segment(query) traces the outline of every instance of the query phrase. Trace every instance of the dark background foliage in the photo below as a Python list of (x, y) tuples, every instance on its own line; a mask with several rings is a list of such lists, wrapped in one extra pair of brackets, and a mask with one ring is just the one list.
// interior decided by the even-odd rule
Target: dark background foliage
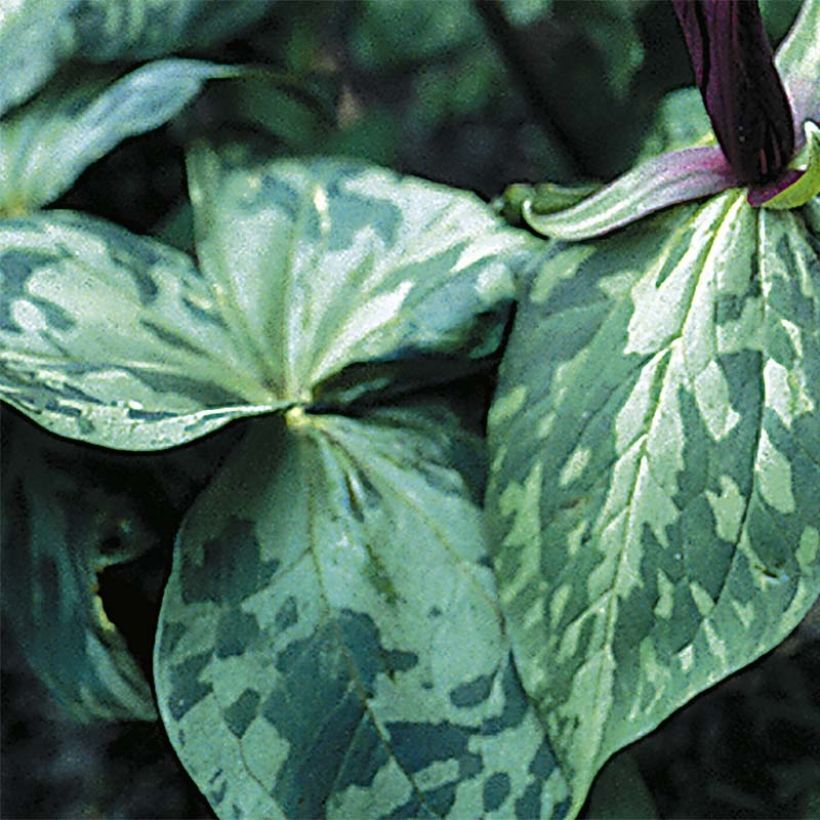
[[(689, 66), (669, 3), (643, 0), (522, 0), (518, 14), (498, 2), (429, 1), (381, 3), (300, 1), (276, 4), (267, 20), (241, 38), (196, 55), (221, 62), (265, 64), (291, 77), (312, 76), (284, 94), (257, 80), (213, 86), (174, 124), (126, 142), (91, 168), (56, 206), (96, 213), (140, 233), (154, 233), (182, 247), (190, 247), (190, 223), (185, 207), (184, 143), (198, 132), (239, 128), (265, 134), (284, 153), (340, 153), (358, 156), (441, 182), (473, 190), (490, 200), (512, 182), (605, 180), (628, 168), (653, 130), (657, 106), (665, 93), (690, 82)], [(816, 611), (778, 650), (704, 694), (632, 748), (661, 817), (820, 817), (820, 616)], [(79, 725), (67, 720), (25, 664), (25, 651), (5, 629), (2, 636), (2, 774), (0, 814), (3, 818), (90, 817), (211, 817), (212, 813), (178, 763), (159, 724)], [(99, 590), (108, 615), (120, 628), (141, 663), (149, 665), (152, 634), (173, 533), (185, 509), (180, 500), (162, 506), (143, 481), (129, 488), (146, 497), (159, 547), (146, 558), (102, 573)], [(770, 0), (763, 4), (772, 37), (782, 37), (797, 4), (791, 0)], [(210, 444), (216, 454), (242, 433), (241, 428), (218, 434)], [(4, 408), (3, 431), (26, 421)], [(119, 456), (127, 473), (130, 457)]]

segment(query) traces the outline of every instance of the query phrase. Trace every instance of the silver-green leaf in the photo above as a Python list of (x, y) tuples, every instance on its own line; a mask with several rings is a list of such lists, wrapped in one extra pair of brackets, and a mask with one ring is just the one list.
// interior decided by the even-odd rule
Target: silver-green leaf
[(443, 405), (415, 405), (373, 411), (362, 418), (307, 414), (297, 407), (285, 419), (254, 420), (241, 447), (193, 508), (179, 535), (174, 566), (164, 598), (154, 659), (160, 712), (179, 756), (220, 817), (381, 817), (386, 816), (553, 817), (565, 811), (567, 790), (540, 725), (519, 684), (501, 624), (493, 576), (487, 560), (480, 505), (483, 446)]
[(0, 91), (0, 115), (27, 99), (43, 85), (64, 62), (73, 58), (89, 62), (151, 59), (182, 51), (211, 46), (234, 35), (266, 16), (276, 0), (110, 0), (4, 0), (0, 6)]
[(515, 275), (529, 262), (536, 240), (506, 227), (473, 195), (359, 163), (330, 160), (297, 161), (275, 160), (251, 153), (246, 146), (230, 145), (220, 150), (202, 145), (190, 155), (189, 172), (199, 259), (204, 274), (225, 294), (276, 381), (276, 392), (294, 403), (344, 404), (367, 394), (406, 390), (415, 385), (448, 380), (479, 367), (498, 349), (514, 290)]
[(75, 47), (76, 33), (68, 18), (68, 13), (78, 0), (5, 0), (0, 6), (0, 75), (4, 79), (0, 83), (0, 116), (4, 115), (10, 108), (25, 100), (46, 82), (58, 65)]
[(50, 212), (24, 219), (0, 221), (0, 396), (53, 432), (118, 449), (143, 450), (167, 448), (198, 437), (236, 418), (281, 407), (242, 332), (221, 309), (217, 294), (184, 254), (100, 220), (67, 212)]
[(230, 38), (265, 17), (277, 0), (76, 0), (77, 5), (71, 16), (77, 29), (78, 56), (93, 62), (106, 62), (125, 59), (150, 59), (181, 51), (212, 46)]
[(239, 69), (192, 60), (173, 59), (156, 61), (123, 76), (109, 70), (81, 67), (63, 70), (31, 101), (0, 122), (0, 214), (19, 214), (34, 210), (52, 201), (67, 190), (86, 167), (97, 160), (127, 137), (154, 129), (169, 120), (197, 95), (206, 80), (238, 75)]
[[(118, 490), (100, 480), (112, 468), (110, 455), (79, 453), (77, 445), (68, 445), (22, 423), (15, 423), (3, 451), (2, 516), (3, 609), (5, 618), (33, 670), (65, 709), (77, 720), (154, 720), (156, 714), (149, 684), (122, 636), (105, 611), (99, 592), (98, 574), (107, 568), (136, 558), (156, 544), (156, 537), (124, 483)], [(87, 479), (87, 472), (96, 473), (96, 481)]]
[(683, 207), (597, 242), (554, 246), (517, 315), (490, 418), (491, 482), (488, 499), (500, 593), (524, 687), (535, 700), (572, 789), (576, 812), (598, 768), (616, 750), (645, 733), (691, 697), (778, 644), (799, 621), (820, 591), (820, 471), (817, 458), (820, 448), (820, 265), (814, 211), (770, 212), (750, 208), (740, 192), (732, 190), (699, 207)]

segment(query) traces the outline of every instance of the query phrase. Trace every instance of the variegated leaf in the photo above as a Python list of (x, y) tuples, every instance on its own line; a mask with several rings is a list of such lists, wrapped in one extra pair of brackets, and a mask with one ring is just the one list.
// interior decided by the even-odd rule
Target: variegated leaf
[(267, 15), (277, 0), (149, 0), (79, 0), (71, 16), (78, 33), (78, 56), (93, 62), (104, 62), (126, 59), (150, 59), (185, 50), (208, 47), (230, 38)]
[(505, 227), (472, 195), (362, 164), (330, 160), (284, 161), (251, 154), (246, 146), (232, 145), (219, 150), (201, 145), (190, 157), (189, 172), (199, 257), (203, 272), (225, 296), (274, 376), (277, 393), (296, 403), (341, 404), (375, 392), (404, 391), (415, 384), (441, 382), (478, 368), (498, 348), (514, 287), (514, 275), (529, 261), (535, 240)]
[(754, 211), (735, 190), (697, 207), (683, 207), (600, 241), (553, 248), (517, 315), (490, 418), (492, 464), (489, 500), (500, 592), (524, 686), (536, 702), (571, 786), (576, 811), (598, 767), (616, 750), (645, 733), (691, 697), (776, 645), (798, 622), (820, 591), (820, 469), (818, 309), (820, 288), (816, 210), (785, 212)]
[[(110, 452), (58, 438), (41, 430), (4, 407), (1, 413), (0, 504), (4, 617), (32, 668), (71, 715), (81, 720), (147, 720), (156, 718), (152, 693), (139, 664), (147, 660), (139, 654), (144, 647), (127, 643), (113, 621), (128, 608), (146, 607), (124, 615), (133, 627), (142, 618), (150, 619), (178, 522), (244, 433), (241, 427), (169, 452), (136, 455)], [(115, 567), (116, 586), (104, 593), (104, 573)], [(139, 558), (139, 566), (122, 567)]]
[(64, 57), (72, 52), (75, 46), (76, 33), (68, 18), (68, 13), (76, 4), (78, 0), (3, 0), (0, 6), (0, 116), (4, 115), (8, 109), (28, 98), (47, 80)]
[(473, 196), (363, 165), (323, 160), (307, 162), (261, 161), (254, 165), (238, 146), (231, 164), (211, 149), (201, 149), (192, 160), (192, 189), (202, 274), (179, 252), (89, 217), (58, 213), (0, 222), (0, 395), (57, 433), (121, 449), (158, 449), (196, 438), (234, 419), (290, 406), (349, 402), (366, 395), (448, 380), (477, 368), (498, 348), (514, 290), (513, 277), (529, 259), (534, 239), (505, 227)]
[(567, 793), (540, 725), (519, 684), (502, 629), (493, 576), (487, 561), (480, 506), (483, 445), (442, 405), (416, 405), (375, 411), (356, 419), (291, 410), (285, 419), (254, 420), (243, 445), (194, 507), (182, 529), (160, 619), (154, 667), (161, 713), (179, 756), (220, 817), (431, 817), (562, 817)]
[[(2, 517), (3, 613), (33, 670), (70, 715), (80, 720), (153, 720), (156, 716), (151, 690), (120, 632), (108, 617), (99, 594), (98, 574), (108, 567), (130, 561), (156, 545), (156, 535), (146, 524), (144, 515), (124, 484), (117, 490), (105, 483), (104, 476), (112, 471), (111, 456), (83, 451), (18, 422), (8, 433), (2, 461)], [(83, 482), (79, 477), (90, 461), (95, 463), (97, 482)]]
[(207, 79), (238, 75), (239, 69), (191, 60), (158, 60), (119, 78), (118, 73), (90, 68), (65, 69), (31, 101), (0, 122), (0, 214), (18, 214), (33, 210), (52, 201), (68, 189), (86, 167), (101, 157), (126, 137), (152, 130), (170, 119), (197, 95)]
[(199, 437), (237, 417), (264, 412), (284, 405), (270, 387), (270, 379), (243, 329), (184, 254), (99, 220), (66, 212), (51, 212), (25, 219), (0, 221), (0, 396), (55, 433), (119, 449), (142, 450), (168, 447)]

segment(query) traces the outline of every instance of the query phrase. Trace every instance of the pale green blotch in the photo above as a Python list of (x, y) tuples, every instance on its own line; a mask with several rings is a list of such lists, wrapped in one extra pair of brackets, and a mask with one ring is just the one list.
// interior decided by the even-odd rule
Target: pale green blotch
[(802, 359), (804, 355), (803, 350), (802, 334), (800, 328), (792, 322), (785, 318), (781, 318), (780, 323), (786, 332), (794, 349), (797, 359)]
[(732, 600), (731, 604), (733, 609), (744, 628), (747, 629), (752, 625), (756, 611), (755, 606), (752, 600), (745, 603), (738, 600)]
[(530, 300), (535, 304), (541, 304), (547, 301), (554, 287), (560, 281), (572, 278), (577, 272), (582, 263), (595, 253), (596, 247), (592, 244), (578, 244), (562, 248), (561, 252), (544, 263), (534, 281), (530, 293)]
[(691, 594), (697, 608), (701, 616), (705, 617), (711, 613), (715, 606), (715, 602), (703, 586), (696, 581), (694, 581), (689, 584)]
[(589, 522), (585, 519), (582, 519), (568, 532), (566, 541), (568, 553), (570, 557), (575, 556), (581, 546), (585, 534), (589, 526)]
[(652, 390), (661, 365), (667, 360), (667, 351), (662, 351), (653, 357), (641, 370), (638, 378), (628, 398), (616, 415), (615, 424), (616, 452), (620, 454), (625, 452), (645, 431), (649, 415), (654, 408)]
[(800, 566), (817, 570), (814, 566), (820, 552), (820, 534), (816, 528), (810, 526), (805, 528), (801, 536), (800, 543), (796, 555), (798, 562)]
[(490, 409), (488, 423), (491, 427), (506, 422), (514, 416), (524, 405), (528, 391), (526, 386), (521, 385), (514, 388), (504, 395), (495, 400)]
[(763, 373), (767, 405), (773, 409), (787, 429), (791, 429), (793, 420), (791, 391), (789, 383), (789, 371), (773, 359), (767, 359)]
[(599, 289), (605, 293), (608, 297), (614, 301), (619, 301), (623, 298), (628, 295), (630, 289), (637, 276), (637, 272), (632, 270), (614, 274), (601, 279), (598, 283)]
[(611, 712), (615, 664), (609, 645), (605, 647), (591, 656), (576, 672), (568, 698), (558, 709), (561, 721), (558, 742), (565, 748), (577, 737), (585, 737), (584, 756), (577, 766), (576, 775), (577, 781), (587, 787), (593, 780), (602, 742), (605, 722), (601, 717)]
[(23, 299), (12, 301), (11, 310), (11, 317), (14, 323), (28, 333), (40, 333), (48, 329), (48, 322), (42, 311), (31, 302)]
[(541, 627), (545, 619), (544, 615), (545, 613), (547, 586), (543, 583), (543, 587), (539, 588), (535, 598), (528, 609), (521, 618), (522, 627), (528, 632)]
[(459, 781), (459, 772), (458, 761), (451, 759), (434, 761), (424, 769), (416, 773), (414, 777), (419, 788), (424, 791), (435, 789), (449, 782)]
[(396, 319), (405, 300), (413, 287), (413, 282), (403, 281), (392, 291), (367, 298), (362, 305), (353, 311), (341, 329), (332, 348), (316, 365), (314, 377), (317, 381), (333, 372), (346, 358), (352, 348), (361, 343), (371, 334)]
[(771, 506), (782, 514), (793, 514), (796, 510), (796, 505), (792, 490), (792, 475), (791, 466), (787, 458), (775, 448), (765, 429), (761, 433), (759, 449), (756, 467), (759, 478), (760, 490), (763, 499)]
[[(504, 546), (531, 547), (539, 542), (541, 530), (540, 509), (540, 498), (543, 467), (541, 462), (537, 462), (532, 468), (523, 485), (511, 483), (500, 496), (499, 503), (501, 514), (505, 517), (514, 516), (513, 524), (504, 540)], [(534, 548), (518, 550), (519, 562), (515, 572), (515, 581), (507, 584), (500, 593), (502, 601), (506, 606), (510, 606), (520, 593), (541, 576), (540, 551)]]
[(570, 583), (563, 584), (554, 592), (550, 601), (550, 621), (553, 626), (556, 626), (560, 620), (573, 589)]
[(276, 732), (273, 726), (265, 719), (261, 717), (257, 717), (246, 730), (239, 743), (242, 750), (242, 757), (247, 767), (261, 783), (274, 783), (279, 772), (285, 764), (290, 753), (290, 745), (288, 741)]
[(740, 352), (745, 350), (762, 351), (764, 347), (764, 300), (760, 297), (749, 297), (744, 302), (740, 317), (715, 326), (718, 353), (722, 355)]
[(550, 434), (558, 415), (553, 411), (549, 411), (539, 422), (536, 429), (536, 435), (538, 439), (542, 439), (547, 438)]
[(692, 667), (694, 659), (694, 648), (692, 644), (689, 644), (678, 652), (677, 655), (681, 668), (682, 672), (687, 673)]
[(715, 518), (717, 535), (721, 539), (730, 543), (734, 543), (738, 536), (746, 505), (746, 501), (735, 481), (726, 474), (719, 477), (720, 493), (718, 494), (710, 490), (706, 490), (706, 496)]
[(379, 768), (371, 784), (366, 786), (352, 785), (341, 794), (334, 794), (331, 798), (330, 810), (328, 816), (355, 818), (362, 817), (387, 817), (399, 806), (411, 799), (413, 792), (412, 783), (398, 765), (393, 757), (386, 764)]
[(675, 587), (664, 572), (659, 569), (657, 573), (658, 600), (655, 605), (653, 611), (656, 616), (667, 620), (671, 617), (674, 603), (674, 593)]
[(724, 374), (718, 362), (713, 359), (696, 377), (694, 384), (696, 402), (702, 418), (713, 440), (719, 441), (731, 432), (740, 420), (740, 415), (732, 408), (729, 396), (729, 386)]
[(707, 645), (710, 652), (718, 661), (721, 667), (720, 670), (715, 669), (710, 676), (711, 680), (717, 680), (724, 676), (729, 667), (726, 645), (724, 641), (718, 635), (711, 621), (707, 620), (702, 623), (702, 628), (706, 637)]
[(589, 463), (592, 453), (589, 447), (580, 447), (575, 449), (562, 468), (559, 478), (559, 486), (563, 488), (580, 478)]

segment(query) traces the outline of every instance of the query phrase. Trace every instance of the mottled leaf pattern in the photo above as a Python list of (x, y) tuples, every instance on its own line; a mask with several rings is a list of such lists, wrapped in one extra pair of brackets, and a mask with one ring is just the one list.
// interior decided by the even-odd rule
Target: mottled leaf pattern
[(562, 816), (568, 794), (539, 724), (519, 684), (501, 628), (494, 582), (485, 551), (480, 506), (483, 446), (442, 406), (415, 405), (374, 411), (358, 419), (289, 411), (286, 424), (277, 419), (256, 420), (225, 470), (197, 502), (181, 531), (175, 564), (163, 604), (155, 664), (160, 709), (178, 754), (220, 817), (297, 817)]
[(536, 701), (557, 755), (572, 785), (577, 810), (597, 769), (611, 753), (649, 730), (689, 698), (774, 646), (796, 625), (820, 591), (820, 468), (818, 310), (820, 267), (814, 212), (754, 210), (736, 190), (698, 207), (684, 207), (601, 241), (553, 248), (517, 316), (490, 419), (493, 462), (489, 504), (501, 598), (525, 688)]
[(0, 100), (0, 115), (29, 97), (48, 80), (64, 61), (74, 58), (92, 62), (150, 59), (181, 51), (210, 46), (230, 37), (266, 15), (276, 0), (116, 0), (4, 0), (0, 5)]
[(275, 0), (149, 0), (77, 0), (77, 5), (71, 16), (78, 32), (79, 55), (86, 60), (98, 62), (126, 59), (149, 59), (194, 48), (203, 48), (228, 39), (267, 15)]
[(55, 199), (70, 187), (83, 170), (127, 137), (153, 129), (169, 120), (197, 95), (206, 79), (236, 75), (240, 70), (197, 61), (176, 59), (156, 61), (119, 78), (115, 72), (86, 68), (65, 69), (30, 102), (0, 122), (0, 214), (18, 214), (33, 210)]
[[(151, 690), (123, 638), (107, 616), (98, 593), (98, 574), (106, 567), (133, 559), (156, 544), (153, 532), (146, 526), (135, 499), (121, 488), (118, 493), (100, 483), (84, 483), (76, 476), (81, 466), (76, 445), (68, 446), (19, 422), (9, 433), (2, 461), (2, 519), (3, 613), (34, 671), (71, 715), (80, 720), (150, 720), (156, 717)], [(106, 460), (97, 454), (98, 464)]]
[(267, 364), (278, 394), (298, 403), (346, 403), (365, 394), (406, 389), (412, 385), (447, 380), (475, 368), (499, 346), (507, 312), (514, 293), (513, 277), (530, 257), (534, 242), (521, 232), (508, 230), (472, 195), (357, 163), (326, 160), (276, 161), (250, 154), (246, 147), (235, 145), (218, 150), (204, 146), (193, 152), (189, 164), (198, 253), (204, 273), (224, 295)]
[(55, 433), (119, 449), (141, 450), (168, 447), (199, 437), (237, 417), (259, 413), (281, 406), (239, 327), (219, 309), (215, 293), (184, 254), (101, 221), (68, 212), (51, 212), (25, 219), (0, 221), (0, 396)]
[(0, 75), (3, 79), (0, 83), (0, 117), (10, 108), (26, 99), (47, 81), (61, 60), (74, 49), (75, 31), (68, 18), (68, 12), (78, 0), (4, 0), (0, 5)]

